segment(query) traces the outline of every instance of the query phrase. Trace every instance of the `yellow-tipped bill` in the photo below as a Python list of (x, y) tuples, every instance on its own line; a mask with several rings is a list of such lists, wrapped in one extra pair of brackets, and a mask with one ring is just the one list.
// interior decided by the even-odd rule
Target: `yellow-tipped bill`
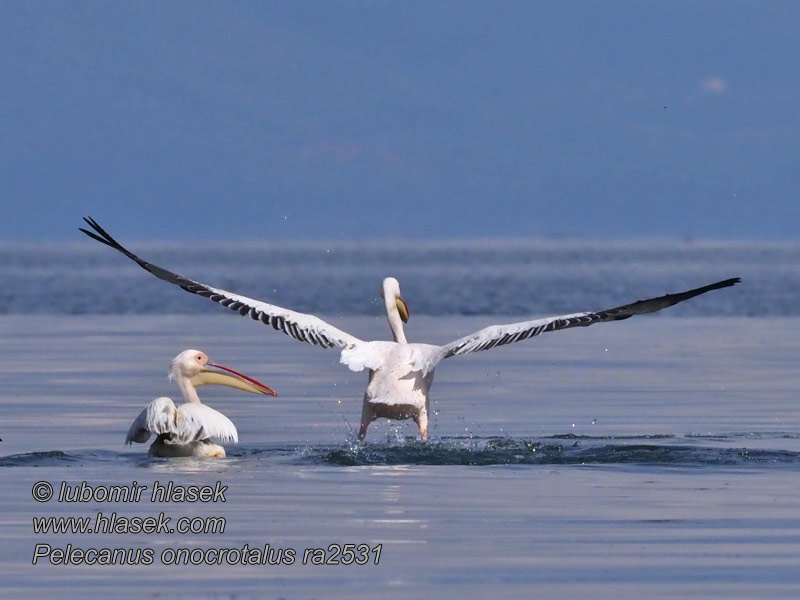
[(396, 301), (396, 305), (402, 321), (405, 323), (407, 323), (410, 317), (410, 314), (407, 305), (403, 299), (398, 297)]
[(214, 370), (207, 368), (203, 368), (200, 373), (191, 379), (191, 383), (196, 386), (213, 384), (224, 385), (252, 393), (266, 395), (278, 396), (277, 392), (256, 380), (224, 366), (208, 362), (207, 366), (221, 371)]

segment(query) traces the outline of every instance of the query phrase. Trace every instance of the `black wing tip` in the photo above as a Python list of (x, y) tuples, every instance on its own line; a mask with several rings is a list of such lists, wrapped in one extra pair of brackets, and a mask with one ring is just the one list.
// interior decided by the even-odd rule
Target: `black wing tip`
[(735, 277), (718, 282), (709, 286), (713, 289), (718, 289), (726, 287), (730, 287), (737, 284), (741, 282), (741, 277)]
[(95, 240), (105, 244), (108, 245), (110, 244), (104, 239), (94, 233), (83, 228), (79, 228), (79, 231), (83, 232), (86, 235)]
[(115, 248), (121, 246), (91, 217), (83, 217), (83, 220), (95, 231), (90, 231), (81, 227), (79, 230), (88, 236), (100, 242)]
[(83, 217), (83, 220), (95, 231), (90, 231), (83, 228), (79, 228), (80, 231), (91, 238), (104, 244), (116, 248), (119, 244), (91, 217)]
[[(88, 217), (83, 217), (84, 222), (90, 226), (91, 228), (104, 237), (110, 237), (106, 231), (90, 216), (86, 216)], [(92, 233), (84, 229), (78, 228), (89, 235)]]
[(106, 231), (91, 217), (83, 217), (83, 220), (95, 231), (90, 231), (81, 227), (79, 230), (91, 238), (108, 246), (122, 253), (139, 264), (144, 267), (143, 261), (124, 247)]

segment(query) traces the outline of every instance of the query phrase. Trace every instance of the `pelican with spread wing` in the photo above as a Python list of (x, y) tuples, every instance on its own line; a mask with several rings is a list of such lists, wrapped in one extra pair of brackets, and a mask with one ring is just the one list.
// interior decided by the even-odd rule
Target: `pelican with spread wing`
[(382, 292), (389, 324), (395, 341), (363, 341), (312, 315), (296, 312), (194, 281), (161, 268), (138, 257), (118, 243), (91, 218), (84, 219), (93, 230), (80, 229), (88, 236), (120, 252), (155, 276), (194, 294), (208, 298), (228, 308), (280, 331), (299, 341), (323, 347), (341, 349), (340, 362), (354, 371), (369, 370), (369, 382), (364, 396), (359, 438), (364, 439), (369, 424), (377, 418), (413, 419), (418, 426), (421, 439), (426, 440), (429, 415), (429, 390), (433, 381), (435, 368), (443, 359), (480, 351), (527, 339), (547, 332), (604, 322), (626, 319), (635, 315), (655, 312), (707, 292), (731, 286), (739, 282), (739, 278), (729, 279), (687, 291), (644, 300), (602, 311), (585, 312), (487, 327), (443, 346), (407, 342), (403, 325), (409, 318), (409, 310), (401, 296), (399, 282), (391, 276), (383, 281)]
[(196, 386), (213, 384), (224, 385), (252, 393), (277, 396), (276, 392), (257, 381), (224, 366), (210, 363), (206, 354), (190, 348), (182, 352), (172, 360), (169, 376), (178, 386), (185, 402), (177, 407), (169, 397), (156, 398), (145, 407), (133, 422), (126, 437), (126, 444), (147, 442), (154, 433), (157, 437), (150, 447), (148, 454), (152, 457), (226, 457), (224, 448), (210, 440), (238, 442), (238, 434), (235, 426), (225, 415), (201, 403), (196, 390)]

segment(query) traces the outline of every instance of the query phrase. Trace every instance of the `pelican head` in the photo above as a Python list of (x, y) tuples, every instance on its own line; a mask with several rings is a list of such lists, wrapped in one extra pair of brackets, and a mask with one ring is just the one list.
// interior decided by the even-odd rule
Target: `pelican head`
[(403, 323), (407, 323), (410, 315), (407, 305), (401, 295), (399, 281), (393, 277), (386, 277), (383, 282), (381, 293), (384, 300), (389, 324), (396, 342), (403, 343), (407, 343), (403, 327)]
[(178, 379), (182, 377), (190, 379), (198, 375), (209, 362), (208, 356), (199, 350), (187, 349), (180, 353), (172, 360), (169, 375), (170, 379)]
[(391, 310), (390, 308), (393, 304), (403, 322), (407, 323), (410, 317), (408, 307), (401, 294), (399, 281), (393, 277), (388, 277), (383, 280), (381, 294), (386, 303), (387, 311)]
[(186, 394), (189, 388), (193, 388), (202, 385), (223, 385), (244, 391), (257, 394), (277, 396), (276, 392), (258, 381), (227, 367), (209, 362), (208, 356), (200, 350), (189, 349), (182, 352), (172, 360), (169, 376), (170, 379), (175, 381), (184, 393), (185, 400), (197, 395), (190, 393), (188, 398)]

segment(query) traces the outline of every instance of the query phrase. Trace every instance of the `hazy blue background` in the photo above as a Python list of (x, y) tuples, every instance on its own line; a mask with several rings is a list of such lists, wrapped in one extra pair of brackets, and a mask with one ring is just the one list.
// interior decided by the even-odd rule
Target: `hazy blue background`
[(0, 240), (78, 240), (79, 216), (91, 214), (123, 240), (449, 238), (579, 235), (592, 238), (667, 237), (773, 240), (794, 240), (800, 222), (798, 144), (800, 137), (800, 2), (765, 2), (7, 2), (0, 7)]

